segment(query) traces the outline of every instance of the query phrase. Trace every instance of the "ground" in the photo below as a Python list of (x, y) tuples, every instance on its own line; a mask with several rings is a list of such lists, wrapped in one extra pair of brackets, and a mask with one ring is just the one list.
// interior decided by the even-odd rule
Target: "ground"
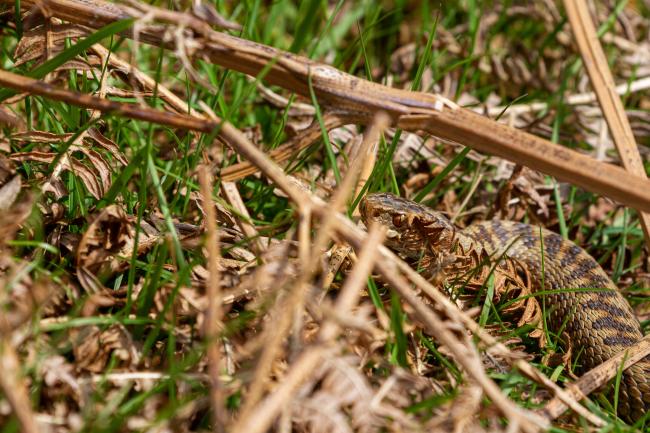
[[(602, 111), (594, 95), (563, 6), (550, 2), (295, 2), (282, 0), (274, 2), (223, 2), (200, 6), (156, 3), (159, 7), (186, 11), (186, 15), (149, 15), (164, 25), (178, 49), (168, 50), (123, 36), (123, 30), (149, 24), (144, 20), (119, 22), (96, 31), (54, 18), (47, 21), (32, 7), (17, 21), (13, 2), (0, 2), (0, 68), (65, 89), (166, 112), (171, 115), (136, 121), (117, 106), (103, 114), (78, 98), (65, 102), (8, 87), (0, 89), (0, 301), (5, 315), (0, 318), (0, 425), (3, 432), (29, 431), (30, 425), (44, 431), (225, 431), (261, 431), (270, 426), (278, 431), (500, 431), (521, 421), (520, 429), (534, 432), (541, 425), (527, 418), (551, 399), (552, 393), (511, 366), (518, 356), (559, 384), (575, 380), (558, 335), (541, 342), (533, 321), (501, 317), (513, 299), (487, 284), (495, 308), (485, 308), (486, 285), (480, 284), (446, 307), (410, 285), (388, 280), (372, 262), (391, 270), (399, 260), (376, 253), (380, 232), (364, 241), (356, 209), (363, 194), (380, 191), (394, 192), (446, 213), (460, 227), (493, 217), (521, 221), (548, 228), (584, 247), (605, 269), (633, 307), (646, 333), (650, 322), (648, 249), (636, 210), (528, 167), (472, 150), (473, 142), (450, 142), (420, 131), (402, 131), (372, 118), (372, 107), (359, 104), (368, 119), (356, 122), (335, 112), (347, 108), (320, 97), (317, 84), (274, 86), (270, 65), (283, 63), (275, 57), (256, 77), (217, 65), (204, 51), (208, 43), (193, 33), (190, 17), (218, 28), (217, 12), (228, 21), (228, 34), (301, 55), (380, 84), (443, 96), (454, 103), (607, 163), (621, 165)], [(648, 88), (650, 10), (644, 2), (588, 3), (644, 164), (648, 164)], [(479, 340), (455, 329), (460, 348), (447, 343), (422, 320), (420, 307), (444, 323), (465, 329), (463, 310), (508, 348), (489, 355)], [(649, 424), (629, 427), (618, 418), (605, 393), (595, 392), (585, 405), (607, 423), (603, 431), (634, 431)], [(507, 413), (459, 358), (461, 348), (521, 413)], [(233, 136), (272, 157), (286, 174), (274, 175), (267, 163), (248, 165), (250, 155), (233, 145)], [(553, 431), (597, 431), (588, 421), (569, 412), (552, 422)], [(214, 119), (227, 120), (235, 132), (220, 126), (207, 133), (174, 124), (171, 117), (190, 115), (209, 127)]]

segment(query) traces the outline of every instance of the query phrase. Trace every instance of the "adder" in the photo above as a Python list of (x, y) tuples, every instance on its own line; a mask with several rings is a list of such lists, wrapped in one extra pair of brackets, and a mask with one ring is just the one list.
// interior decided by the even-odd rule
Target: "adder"
[[(451, 269), (454, 259), (471, 250), (483, 251), (493, 257), (506, 256), (523, 264), (534, 279), (534, 290), (542, 290), (542, 280), (546, 294), (545, 301), (550, 313), (547, 320), (550, 331), (568, 336), (567, 344), (579, 350), (580, 370), (586, 371), (602, 363), (617, 353), (631, 346), (643, 337), (641, 327), (630, 306), (595, 259), (577, 245), (548, 230), (538, 228), (528, 224), (499, 220), (484, 221), (459, 230), (443, 215), (417, 203), (386, 193), (366, 195), (360, 206), (361, 217), (367, 225), (373, 220), (388, 227), (387, 247), (413, 259), (425, 256), (429, 267)], [(624, 371), (620, 382), (617, 413), (624, 421), (633, 422), (650, 411), (650, 355)], [(541, 278), (542, 266), (545, 274)]]

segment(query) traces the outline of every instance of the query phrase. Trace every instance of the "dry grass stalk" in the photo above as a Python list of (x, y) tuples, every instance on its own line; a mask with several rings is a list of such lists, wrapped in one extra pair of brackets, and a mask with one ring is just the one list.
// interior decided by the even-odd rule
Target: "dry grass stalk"
[(205, 215), (206, 238), (205, 243), (207, 255), (209, 278), (206, 284), (206, 292), (208, 304), (204, 320), (204, 336), (207, 345), (206, 349), (209, 365), (208, 369), (210, 377), (211, 389), (210, 395), (212, 403), (215, 431), (223, 433), (227, 421), (225, 401), (219, 377), (221, 372), (220, 334), (222, 329), (222, 313), (220, 281), (221, 277), (218, 262), (220, 257), (219, 244), (219, 235), (217, 229), (215, 206), (212, 197), (212, 184), (207, 166), (201, 166), (199, 170), (199, 180)]
[(8, 338), (4, 337), (11, 335), (3, 330), (0, 339), (0, 367), (2, 371), (0, 375), (0, 389), (10, 405), (20, 424), (22, 431), (26, 433), (37, 433), (41, 431), (36, 422), (35, 415), (32, 410), (26, 384), (22, 378), (21, 363), (17, 355)]
[[(593, 192), (597, 192), (643, 211), (650, 211), (650, 182), (637, 176), (631, 176), (619, 167), (605, 164), (567, 148), (483, 117), (430, 94), (401, 90), (360, 79), (331, 67), (263, 45), (257, 44), (215, 31), (204, 23), (180, 13), (169, 13), (156, 9), (155, 15), (179, 24), (179, 30), (186, 29), (203, 38), (204, 44), (200, 52), (214, 63), (252, 75), (268, 70), (265, 78), (270, 82), (309, 97), (311, 81), (315, 93), (324, 103), (354, 111), (373, 112), (380, 109), (391, 113), (396, 119), (399, 127), (409, 130), (424, 130), (441, 138), (465, 144), (479, 150), (529, 166)], [(80, 2), (64, 0), (48, 0), (47, 5), (54, 16), (77, 23), (96, 27), (101, 23), (111, 22), (128, 16), (143, 17), (142, 13), (99, 0)], [(142, 30), (143, 40), (150, 44), (163, 45), (164, 35), (152, 28)], [(42, 3), (32, 0), (20, 2), (22, 7), (29, 8)], [(23, 90), (40, 94), (38, 87), (26, 88), (24, 81), (19, 87)], [(176, 43), (193, 38), (193, 35), (175, 38)]]
[[(151, 371), (136, 371), (134, 372), (107, 373), (95, 374), (88, 378), (79, 381), (83, 384), (90, 383), (97, 384), (108, 381), (118, 384), (121, 384), (130, 381), (139, 381), (169, 379), (171, 374)], [(199, 373), (184, 373), (181, 376), (194, 380), (206, 382), (210, 382), (211, 378), (207, 375)]]
[(188, 113), (195, 117), (204, 117), (201, 113), (190, 106), (161, 83), (158, 83), (147, 74), (143, 72), (138, 68), (114, 55), (107, 49), (100, 44), (96, 44), (91, 47), (100, 57), (107, 60), (109, 66), (129, 74), (131, 81), (135, 81), (137, 84), (135, 88), (141, 87), (148, 91), (152, 91), (156, 90), (159, 97), (175, 111), (178, 113)]
[(325, 297), (341, 266), (348, 257), (352, 250), (347, 244), (336, 242), (328, 252), (328, 258), (327, 269), (325, 275), (322, 279), (322, 285), (323, 293), (321, 294), (321, 298)]
[[(390, 119), (384, 112), (378, 112), (373, 122), (372, 127), (368, 128), (363, 136), (363, 140), (354, 148), (350, 156), (351, 161), (360, 161), (361, 166), (356, 185), (352, 197), (357, 197), (361, 191), (374, 167), (376, 159), (380, 137), (383, 131), (389, 127)], [(341, 265), (351, 251), (351, 248), (346, 244), (337, 242), (330, 250), (330, 260), (328, 264), (328, 268), (322, 284), (324, 290), (323, 297), (333, 281)], [(359, 217), (359, 208), (354, 208), (353, 217)], [(354, 164), (349, 167), (350, 170), (358, 168)]]
[[(245, 148), (239, 140), (241, 140), (241, 133), (233, 128), (227, 124), (222, 125), (222, 126), (226, 136), (233, 140), (231, 143), (237, 144), (232, 146), (238, 149), (238, 145), (242, 151), (241, 153), (246, 155), (246, 152), (248, 152), (248, 156), (255, 160), (257, 157), (257, 161), (260, 165), (260, 167), (264, 167), (266, 170), (261, 170), (266, 173), (269, 172), (273, 172), (280, 177), (277, 177), (273, 180), (279, 185), (285, 182), (285, 187), (291, 183), (286, 183), (286, 177), (282, 179), (281, 171), (275, 171), (277, 167), (276, 167), (266, 159), (266, 160), (259, 155), (255, 155), (253, 151), (249, 149), (245, 151)], [(317, 207), (315, 212), (322, 216), (325, 211), (322, 207)], [(302, 196), (298, 193), (292, 190), (292, 199), (300, 198)], [(456, 317), (458, 310), (449, 309), (452, 313), (450, 317)], [(395, 260), (396, 264), (401, 267), (400, 262), (395, 258), (390, 258), (391, 261)], [(507, 400), (504, 404), (500, 399), (498, 404), (503, 404), (507, 405)], [(337, 220), (344, 217), (336, 215)], [(347, 230), (344, 228), (339, 230)], [(306, 197), (303, 194), (302, 198)], [(248, 146), (251, 143), (247, 143)], [(289, 193), (289, 191), (285, 191), (285, 192)], [(476, 325), (473, 321), (471, 322)], [(466, 324), (469, 328), (470, 326)], [(211, 125), (214, 127), (214, 124)], [(462, 347), (457, 349), (461, 349)]]
[[(643, 339), (627, 350), (619, 353), (603, 363), (584, 374), (575, 382), (566, 386), (566, 391), (574, 400), (580, 400), (586, 397), (592, 392), (607, 383), (615, 377), (621, 368), (624, 370), (641, 360), (650, 354), (650, 335), (646, 335)], [(560, 416), (567, 408), (565, 404), (556, 397), (547, 403), (539, 412), (551, 420)]]
[[(616, 91), (616, 86), (605, 55), (599, 41), (586, 1), (582, 0), (564, 0), (564, 6), (585, 66), (617, 149), (624, 167), (631, 173), (637, 176), (647, 178), (646, 172), (629, 122), (622, 102)], [(650, 213), (640, 212), (639, 219), (645, 235), (646, 243), (650, 247)]]
[[(223, 137), (238, 153), (242, 155), (257, 167), (288, 195), (293, 202), (305, 205), (309, 203), (313, 206), (313, 211), (322, 216), (329, 209), (322, 202), (320, 203), (298, 188), (294, 184), (279, 167), (262, 152), (246, 139), (243, 133), (228, 123), (217, 125), (212, 122), (202, 121), (198, 119), (166, 115), (162, 117), (157, 111), (140, 108), (127, 107), (123, 112), (142, 120), (155, 121), (163, 121), (168, 120), (177, 126), (186, 125), (193, 125), (198, 130), (209, 132), (212, 127), (219, 127)], [(495, 341), (485, 331), (481, 330), (475, 322), (407, 265), (386, 248), (380, 247), (381, 255), (391, 261), (414, 282), (420, 290), (424, 290), (437, 304), (447, 310), (447, 317), (460, 318), (465, 326), (485, 341)], [(43, 86), (36, 84), (35, 90), (40, 90), (39, 94), (58, 97), (72, 103), (79, 103), (83, 106), (103, 107), (107, 110), (118, 110), (122, 104), (115, 103), (57, 89), (53, 92), (48, 88), (43, 92)], [(347, 241), (358, 247), (365, 234), (340, 215), (337, 219), (337, 230)], [(6, 76), (4, 72), (0, 71), (0, 81)], [(535, 376), (544, 376), (538, 370)], [(469, 370), (469, 374), (478, 374), (473, 370)], [(505, 411), (513, 412), (508, 406)], [(505, 353), (510, 352), (502, 346)], [(20, 82), (25, 77), (19, 77)], [(500, 346), (496, 344), (493, 349)], [(16, 81), (10, 80), (10, 84)]]
[(260, 239), (259, 234), (253, 224), (250, 223), (251, 219), (250, 215), (240, 195), (236, 184), (232, 182), (222, 182), (221, 186), (221, 190), (225, 198), (239, 216), (236, 220), (243, 233), (250, 239), (253, 249), (257, 255), (261, 255), (265, 250), (266, 248)]
[[(287, 160), (312, 144), (322, 137), (322, 131), (318, 121), (315, 118), (311, 125), (277, 148), (269, 152), (269, 156), (278, 164)], [(259, 169), (246, 160), (242, 162), (226, 167), (221, 171), (220, 176), (224, 181), (234, 181), (245, 177), (258, 171)], [(326, 112), (323, 116), (324, 127), (328, 131), (344, 125), (350, 121), (344, 113)]]
[(251, 384), (245, 396), (244, 403), (239, 415), (239, 419), (245, 419), (253, 417), (253, 412), (257, 403), (263, 395), (272, 366), (282, 349), (282, 345), (295, 316), (303, 304), (303, 298), (307, 289), (308, 278), (302, 277), (307, 273), (307, 269), (303, 269), (298, 279), (283, 297), (279, 298), (274, 310), (271, 314), (271, 318), (265, 329), (262, 339), (264, 343), (261, 354), (259, 355)]
[[(257, 405), (254, 416), (240, 417), (231, 429), (231, 433), (260, 433), (268, 430), (281, 411), (290, 401), (299, 385), (304, 382), (327, 354), (332, 353), (336, 350), (333, 340), (338, 336), (340, 329), (336, 323), (328, 320), (323, 325), (318, 336), (318, 343), (306, 349), (292, 365), (287, 375), (271, 394)], [(339, 314), (349, 314), (358, 301), (361, 291), (374, 264), (377, 250), (384, 238), (384, 231), (379, 227), (372, 227), (366, 240), (359, 251), (359, 260), (347, 279), (336, 301), (335, 308)]]
[[(363, 158), (357, 158), (352, 163), (341, 184), (333, 196), (327, 212), (321, 216), (321, 225), (312, 244), (307, 241), (310, 237), (307, 228), (312, 212), (312, 204), (311, 200), (296, 201), (301, 217), (301, 257), (303, 264), (303, 268), (294, 285), (290, 290), (285, 302), (281, 302), (272, 323), (268, 325), (265, 332), (268, 336), (257, 366), (244, 406), (241, 412), (240, 419), (248, 418), (263, 392), (267, 376), (271, 369), (272, 364), (280, 350), (280, 346), (292, 322), (292, 317), (296, 314), (301, 314), (304, 297), (308, 285), (318, 268), (321, 258), (321, 252), (324, 251), (330, 239), (337, 221), (336, 217), (351, 195), (363, 162)], [(377, 120), (379, 124), (371, 126), (371, 130), (381, 128), (381, 120)], [(369, 133), (369, 137), (378, 137), (379, 133)], [(366, 141), (366, 147), (371, 144)]]
[[(424, 115), (404, 115), (399, 117), (396, 126), (408, 130), (425, 130), (448, 140), (467, 143), (480, 150), (529, 165), (594, 192), (604, 195), (641, 210), (650, 212), (650, 181), (628, 173), (622, 168), (598, 161), (564, 147), (555, 145), (535, 136), (497, 124), (487, 118), (459, 109), (450, 114), (448, 110), (436, 114)], [(191, 116), (178, 115), (94, 97), (53, 87), (37, 80), (0, 70), (0, 84), (20, 91), (43, 96), (75, 105), (121, 115), (127, 117), (187, 129), (210, 133), (217, 129), (230, 146), (239, 152), (232, 125), (199, 119)], [(355, 111), (353, 116), (363, 123), (368, 123), (372, 117)], [(436, 118), (437, 122), (431, 123)]]
[[(497, 106), (488, 108), (487, 113), (490, 116), (497, 116), (506, 111), (508, 115), (518, 115), (543, 111), (549, 108), (548, 102), (534, 102), (529, 104), (517, 104), (506, 106)], [(641, 92), (650, 88), (650, 77), (645, 77), (633, 81), (629, 83), (624, 83), (616, 86), (614, 90), (619, 96)], [(596, 94), (592, 92), (567, 95), (565, 99), (566, 105), (584, 105), (589, 104), (597, 100)]]
[[(363, 162), (356, 187), (353, 195), (356, 197), (364, 187), (374, 168), (376, 161), (380, 137), (381, 132), (388, 128), (390, 124), (390, 118), (384, 112), (380, 112), (375, 116), (374, 123), (375, 127), (369, 129), (363, 138), (363, 142), (355, 149), (357, 151), (350, 157), (355, 158), (360, 158)], [(360, 215), (358, 207), (355, 208), (353, 216), (357, 217)]]

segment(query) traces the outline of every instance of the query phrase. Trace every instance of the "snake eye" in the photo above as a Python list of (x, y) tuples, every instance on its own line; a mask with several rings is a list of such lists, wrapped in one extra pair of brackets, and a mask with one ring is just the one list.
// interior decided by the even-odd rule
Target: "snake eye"
[(404, 215), (398, 214), (400, 215), (394, 215), (392, 221), (394, 226), (397, 227), (401, 227), (405, 220), (405, 219)]

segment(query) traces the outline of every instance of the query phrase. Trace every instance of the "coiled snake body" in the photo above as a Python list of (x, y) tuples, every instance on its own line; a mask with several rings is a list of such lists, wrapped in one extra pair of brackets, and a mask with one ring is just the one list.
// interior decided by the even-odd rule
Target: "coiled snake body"
[[(427, 254), (430, 258), (429, 263), (440, 263), (440, 257), (453, 257), (458, 250), (482, 249), (492, 256), (503, 254), (522, 263), (528, 270), (535, 281), (535, 290), (541, 290), (542, 280), (546, 290), (552, 292), (544, 299), (550, 313), (547, 319), (551, 332), (563, 331), (569, 340), (568, 344), (578, 353), (582, 371), (589, 370), (640, 340), (643, 336), (640, 325), (631, 308), (602, 268), (588, 253), (575, 244), (550, 231), (537, 228), (528, 224), (496, 220), (482, 222), (458, 231), (443, 215), (419, 204), (390, 194), (380, 193), (366, 196), (360, 206), (362, 217), (367, 224), (373, 220), (388, 227), (387, 246), (406, 256), (417, 258)], [(619, 390), (618, 415), (630, 423), (646, 414), (650, 407), (650, 357), (647, 357), (623, 372)], [(542, 264), (545, 273), (542, 279)]]

